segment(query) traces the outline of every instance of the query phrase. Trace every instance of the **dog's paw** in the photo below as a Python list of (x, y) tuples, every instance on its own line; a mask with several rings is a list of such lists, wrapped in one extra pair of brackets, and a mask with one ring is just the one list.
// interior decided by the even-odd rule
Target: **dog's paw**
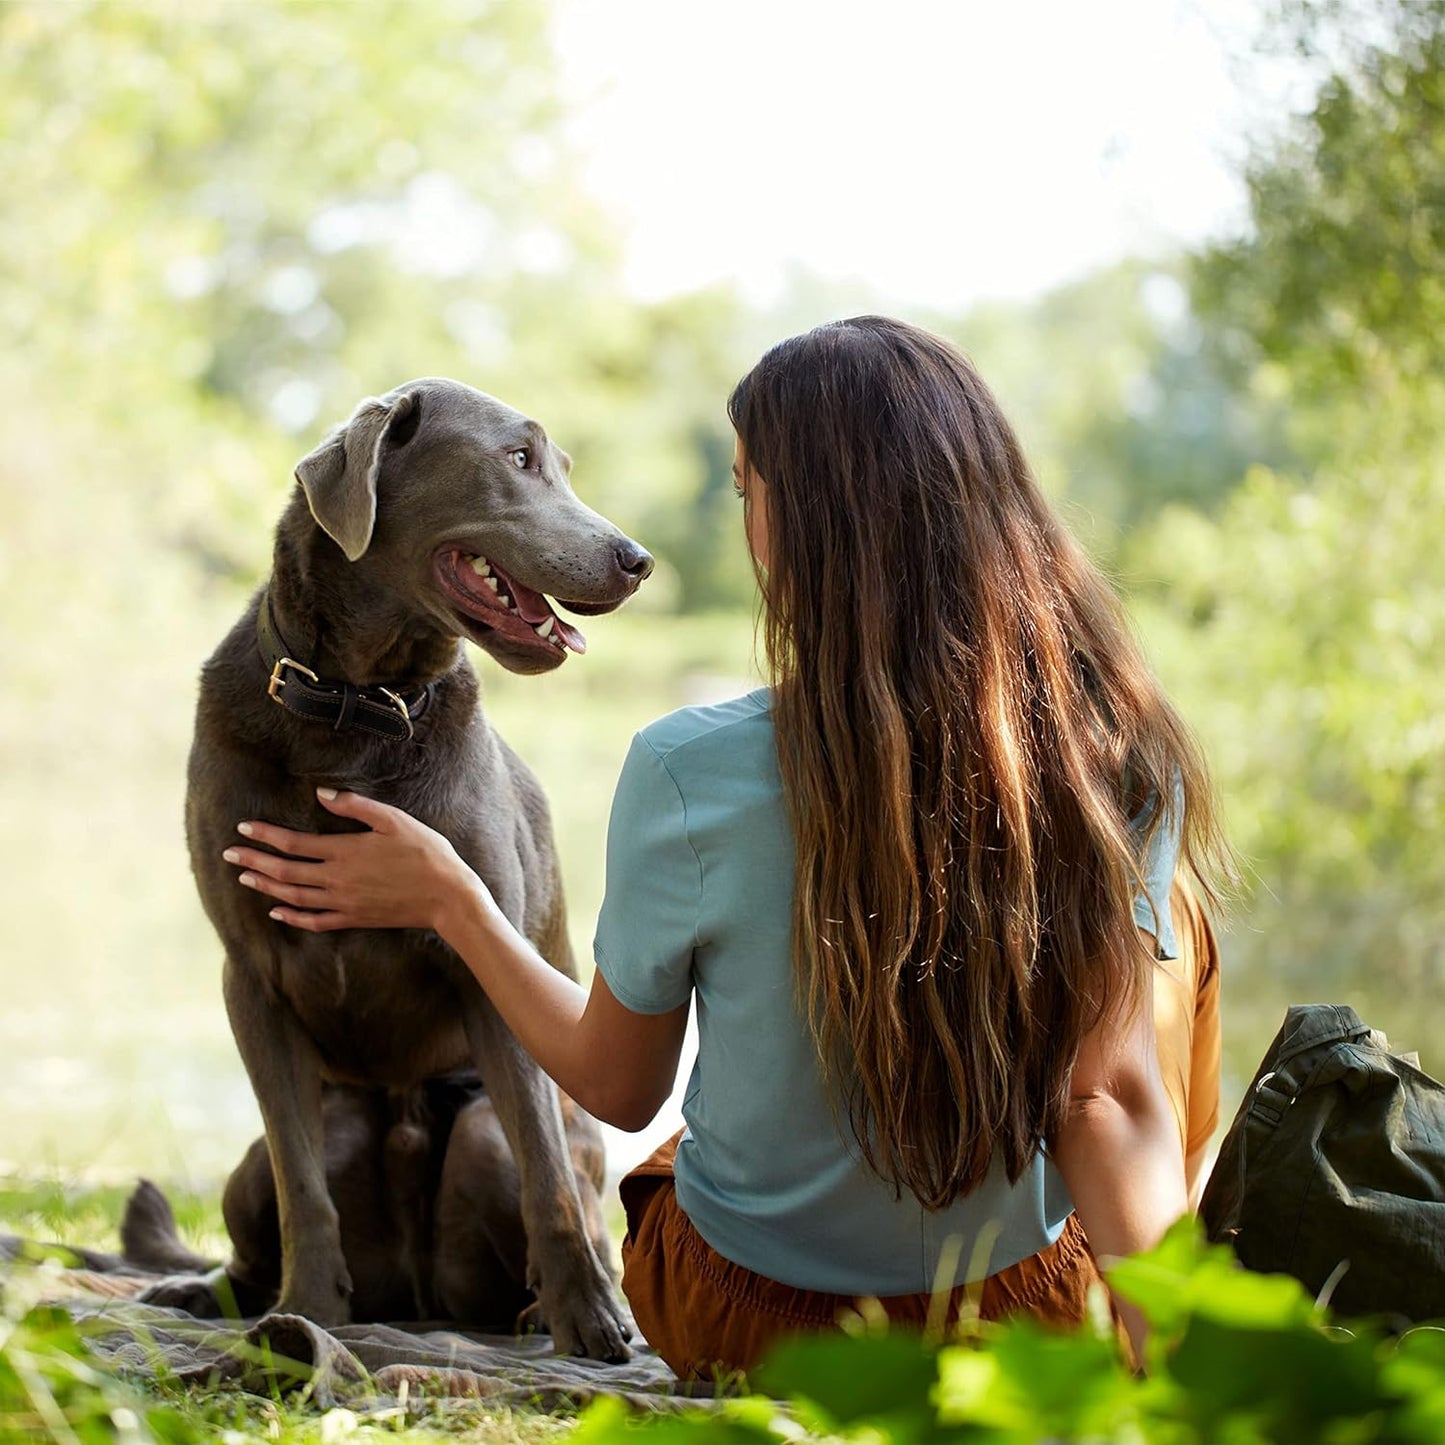
[(219, 1319), (226, 1313), (215, 1276), (213, 1272), (202, 1275), (177, 1275), (164, 1278), (149, 1286), (134, 1298), (137, 1302), (182, 1311), (198, 1318)]
[(563, 1311), (561, 1319), (554, 1313), (548, 1319), (556, 1353), (620, 1363), (632, 1357), (628, 1342), (632, 1335), (632, 1329), (623, 1311), (609, 1293), (608, 1297), (574, 1301)]
[(599, 1269), (593, 1277), (571, 1288), (552, 1291), (543, 1286), (536, 1304), (530, 1307), (518, 1322), (533, 1330), (545, 1330), (552, 1335), (555, 1353), (619, 1363), (632, 1357), (627, 1342), (632, 1336), (632, 1325), (622, 1306)]

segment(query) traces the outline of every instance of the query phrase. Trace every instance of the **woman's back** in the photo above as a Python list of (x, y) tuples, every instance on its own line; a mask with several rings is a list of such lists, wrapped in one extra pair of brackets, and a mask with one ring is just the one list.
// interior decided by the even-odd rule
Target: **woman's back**
[[(981, 1185), (942, 1211), (929, 1211), (908, 1190), (898, 1192), (867, 1167), (830, 1102), (813, 1038), (799, 1006), (791, 952), (794, 846), (779, 774), (768, 689), (718, 705), (682, 709), (647, 727), (635, 740), (619, 783), (609, 830), (607, 894), (595, 941), (598, 967), (618, 1001), (640, 1013), (661, 1013), (680, 1006), (696, 990), (700, 1054), (683, 1103), (688, 1128), (676, 1155), (677, 1199), (704, 1239), (724, 1257), (787, 1285), (838, 1293), (909, 1294), (989, 1274), (1043, 1250), (1057, 1238), (1073, 1205), (1056, 1170), (1039, 1153), (1013, 1187), (998, 1160)], [(1167, 929), (1169, 881), (1175, 864), (1172, 840), (1161, 838), (1151, 854), (1148, 880)], [(1152, 932), (1153, 915), (1142, 898), (1135, 913)]]

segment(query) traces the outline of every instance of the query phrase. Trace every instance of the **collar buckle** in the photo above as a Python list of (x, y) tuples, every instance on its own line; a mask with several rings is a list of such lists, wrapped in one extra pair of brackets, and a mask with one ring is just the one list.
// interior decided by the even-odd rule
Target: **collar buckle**
[(404, 699), (394, 691), (383, 686), (377, 685), (377, 691), (381, 692), (392, 703), (406, 726), (408, 742), (414, 739), (414, 730), (410, 710)]
[[(313, 685), (319, 684), (320, 679), (314, 671), (288, 657), (282, 656), (276, 660), (271, 672), (267, 687), (267, 694), (274, 701), (284, 706), (284, 702), (279, 693), (286, 684), (286, 679), (283, 674), (283, 669), (290, 668), (305, 675)], [(410, 729), (410, 719), (408, 715), (407, 721)]]

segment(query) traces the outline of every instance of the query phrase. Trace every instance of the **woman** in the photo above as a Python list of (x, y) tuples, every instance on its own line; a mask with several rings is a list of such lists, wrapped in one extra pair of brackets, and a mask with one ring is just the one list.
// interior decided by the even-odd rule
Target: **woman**
[[(266, 854), (233, 855), (281, 906), (272, 916), (297, 928), (432, 926), (459, 952), (521, 1041), (563, 1089), (596, 1116), (630, 1130), (645, 1126), (672, 1090), (690, 1000), (697, 995), (700, 1053), (684, 1105), (687, 1131), (623, 1182), (629, 1229), (623, 1285), (643, 1333), (679, 1373), (748, 1365), (783, 1329), (825, 1327), (860, 1296), (877, 1297), (892, 1317), (922, 1322), (937, 1289), (987, 1318), (1019, 1309), (1062, 1324), (1082, 1320), (1096, 1259), (1146, 1249), (1188, 1205), (1186, 1157), (1207, 1142), (1218, 1085), (1208, 1058), (1214, 973), (1206, 926), (1175, 872), (1207, 882), (1224, 853), (1200, 756), (1139, 656), (1114, 595), (1047, 508), (996, 402), (960, 352), (900, 321), (866, 317), (822, 327), (774, 347), (733, 392), (737, 486), (762, 595), (771, 690), (662, 718), (635, 738), (614, 798), (594, 980), (587, 991), (551, 970), (514, 930), (446, 842), (401, 813), (348, 794), (328, 804), (374, 830), (336, 840), (296, 884), (271, 878)], [(1144, 1323), (1120, 1307), (1136, 1344)], [(1168, 1032), (1156, 1042), (1154, 996)]]

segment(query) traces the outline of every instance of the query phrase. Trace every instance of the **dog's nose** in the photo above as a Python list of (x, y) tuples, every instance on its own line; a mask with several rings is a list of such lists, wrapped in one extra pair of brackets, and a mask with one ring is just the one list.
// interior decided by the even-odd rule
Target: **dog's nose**
[(624, 573), (640, 582), (650, 574), (654, 566), (654, 559), (649, 553), (630, 540), (625, 540), (616, 546), (615, 555), (618, 566)]

